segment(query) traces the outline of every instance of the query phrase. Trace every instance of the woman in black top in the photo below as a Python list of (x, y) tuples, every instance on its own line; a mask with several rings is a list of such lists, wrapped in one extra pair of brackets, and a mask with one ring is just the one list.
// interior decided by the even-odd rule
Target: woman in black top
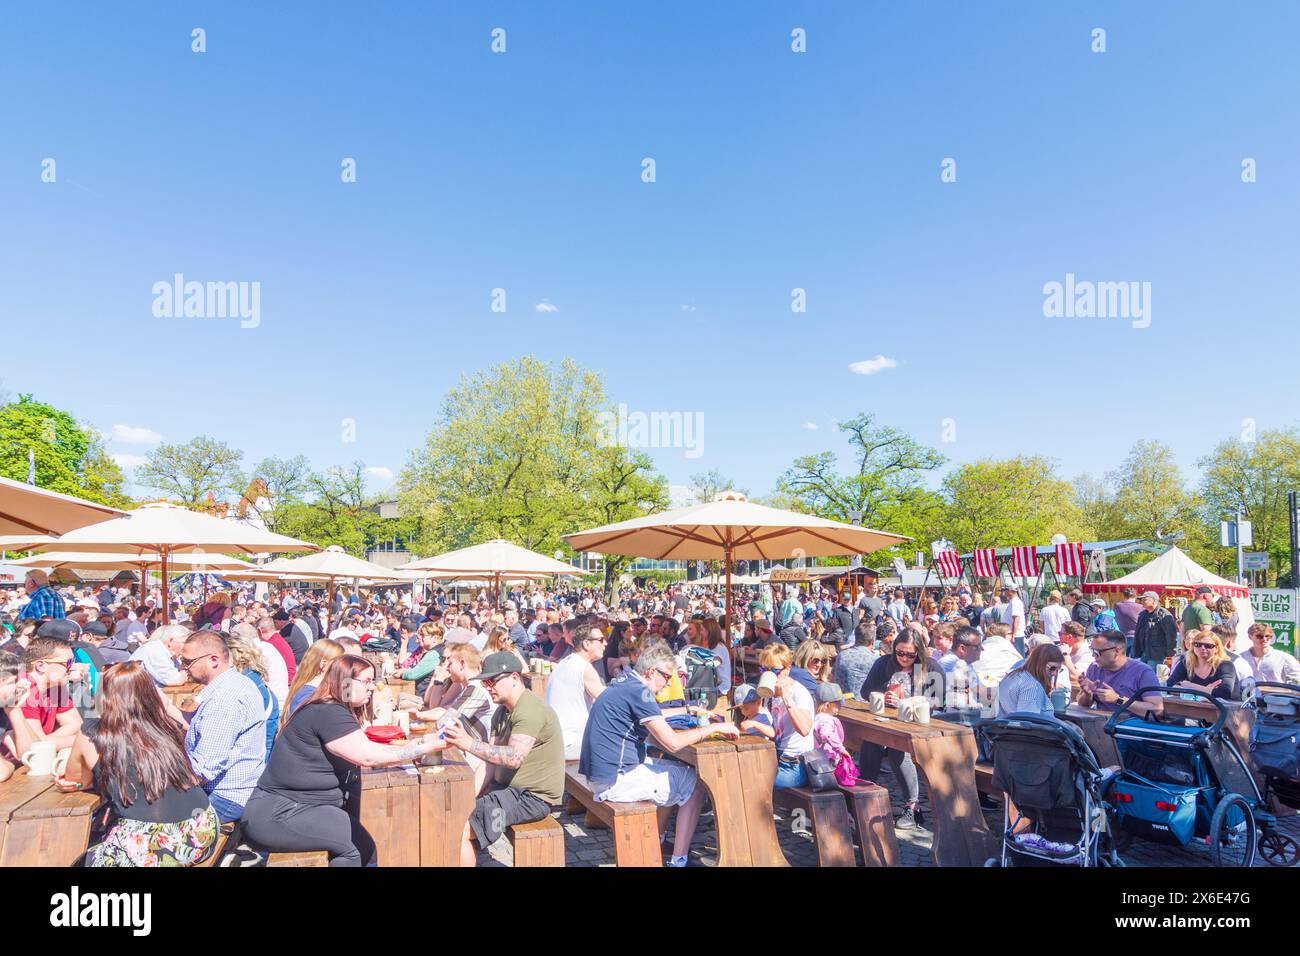
[(1236, 669), (1224, 648), (1221, 638), (1208, 627), (1189, 632), (1185, 641), (1190, 645), (1187, 653), (1179, 657), (1172, 669), (1166, 685), (1171, 688), (1182, 686), (1208, 691), (1213, 697), (1228, 700), (1238, 700)]
[(360, 822), (360, 768), (407, 762), (445, 745), (436, 733), (429, 733), (415, 743), (399, 749), (369, 740), (360, 721), (373, 719), (372, 698), (375, 685), (374, 667), (362, 657), (346, 654), (333, 661), (312, 696), (293, 711), (281, 731), (261, 779), (245, 807), (242, 819), (249, 840), (269, 851), (295, 852), (327, 850), (330, 866), (363, 866), (372, 861), (376, 845)]
[(184, 747), (185, 731), (166, 712), (164, 698), (142, 663), (133, 661), (117, 665), (105, 671), (100, 684), (101, 718), (85, 721), (74, 742), (65, 773), (57, 784), (62, 791), (81, 789), (92, 786), (110, 802), (116, 820), (101, 843), (87, 851), (88, 866), (192, 866), (209, 856), (217, 840), (219, 820), (191, 767)]

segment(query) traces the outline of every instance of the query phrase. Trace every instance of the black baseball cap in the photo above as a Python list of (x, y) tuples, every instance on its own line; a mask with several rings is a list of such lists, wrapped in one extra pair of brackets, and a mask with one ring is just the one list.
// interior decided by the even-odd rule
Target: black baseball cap
[(479, 679), (493, 679), (511, 673), (522, 674), (523, 670), (522, 664), (515, 655), (507, 651), (501, 651), (488, 655), (483, 661), (482, 671), (478, 676)]
[(35, 635), (40, 638), (51, 638), (66, 641), (70, 641), (80, 636), (81, 630), (77, 622), (65, 619), (52, 619), (41, 624)]
[(100, 637), (107, 637), (108, 633), (107, 628), (101, 623), (97, 621), (90, 621), (83, 629), (83, 633), (94, 635)]

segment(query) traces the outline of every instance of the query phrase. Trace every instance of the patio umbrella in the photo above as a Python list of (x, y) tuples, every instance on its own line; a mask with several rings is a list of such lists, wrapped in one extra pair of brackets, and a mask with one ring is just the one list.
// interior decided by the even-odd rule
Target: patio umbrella
[(74, 497), (45, 490), (5, 478), (0, 478), (0, 534), (60, 535), (78, 528), (123, 516), (122, 511)]
[[(66, 569), (95, 570), (130, 570), (141, 573), (142, 585), (146, 583), (145, 575), (150, 571), (161, 569), (164, 560), (161, 554), (134, 553), (56, 552), (51, 554), (39, 553), (10, 563), (20, 566), (48, 569), (52, 571)], [(169, 572), (204, 573), (204, 599), (207, 595), (207, 572), (222, 572), (255, 569), (256, 565), (226, 555), (203, 552), (191, 552), (172, 555), (167, 561)]]
[(394, 569), (349, 555), (339, 546), (333, 545), (318, 553), (291, 559), (278, 559), (260, 566), (261, 570), (276, 572), (289, 579), (300, 573), (305, 575), (304, 579), (320, 580), (322, 576), (329, 581), (329, 605), (332, 611), (336, 578), (357, 579), (369, 579), (373, 581), (407, 581), (414, 580), (394, 573)]
[(724, 631), (730, 641), (732, 561), (867, 554), (911, 539), (903, 536), (749, 502), (742, 493), (728, 491), (717, 494), (712, 502), (684, 507), (564, 536), (572, 549), (667, 560), (723, 560), (726, 572), (726, 592)]
[(494, 604), (499, 600), (502, 576), (521, 578), (542, 578), (559, 575), (581, 576), (584, 572), (559, 560), (534, 552), (503, 539), (494, 539), (483, 543), (399, 566), (399, 570), (429, 572), (425, 576), (442, 580), (455, 580), (459, 578), (490, 578), (494, 584)]
[(247, 553), (300, 551), (316, 550), (316, 545), (278, 534), (238, 521), (218, 518), (164, 502), (145, 505), (112, 519), (64, 533), (59, 539), (39, 546), (41, 554), (64, 553), (130, 553), (157, 555), (160, 559), (164, 617), (168, 616), (168, 568), (173, 556), (180, 553), (237, 551)]

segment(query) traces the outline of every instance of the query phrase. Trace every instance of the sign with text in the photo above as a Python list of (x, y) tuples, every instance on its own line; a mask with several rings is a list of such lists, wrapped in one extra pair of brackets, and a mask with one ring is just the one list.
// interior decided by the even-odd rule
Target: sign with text
[(1251, 608), (1257, 622), (1269, 624), (1274, 630), (1274, 647), (1294, 655), (1296, 651), (1297, 605), (1297, 591), (1293, 589), (1252, 589), (1250, 594)]

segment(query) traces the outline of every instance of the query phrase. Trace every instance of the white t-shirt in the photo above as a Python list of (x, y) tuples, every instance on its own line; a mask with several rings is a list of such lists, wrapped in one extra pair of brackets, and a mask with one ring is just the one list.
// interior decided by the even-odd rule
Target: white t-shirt
[[(788, 758), (795, 758), (813, 750), (814, 742), (811, 732), (807, 735), (799, 735), (783, 698), (778, 695), (771, 698), (771, 712), (777, 736), (776, 743), (779, 755)], [(810, 717), (815, 716), (815, 708), (812, 696), (804, 686), (796, 681), (792, 681), (793, 685), (792, 695), (796, 709), (804, 710)]]
[(1040, 614), (1043, 626), (1044, 635), (1054, 641), (1059, 640), (1060, 629), (1062, 625), (1070, 620), (1070, 612), (1060, 604), (1050, 604), (1042, 608)]
[[(1017, 597), (1013, 597), (1011, 601), (1002, 607), (1002, 623), (1013, 627), (1012, 638), (1024, 636), (1025, 630), (1025, 611), (1023, 602)], [(1018, 616), (1019, 624), (1014, 623)]]
[(287, 666), (286, 662), (277, 649), (270, 642), (260, 641), (259, 645), (268, 677), (266, 682), (267, 686), (279, 701), (281, 714), (283, 713), (287, 702), (289, 685)]
[(545, 690), (545, 702), (557, 715), (562, 731), (565, 761), (580, 759), (582, 740), (592, 701), (585, 690), (584, 679), (589, 663), (577, 654), (570, 654), (553, 667)]
[(997, 684), (1022, 657), (1008, 639), (990, 636), (983, 639), (981, 657), (971, 666), (979, 676), (983, 685)]
[(731, 672), (731, 658), (725, 645), (721, 644), (711, 650), (720, 663), (717, 670), (719, 683), (718, 692), (724, 695), (730, 690), (732, 681)]

